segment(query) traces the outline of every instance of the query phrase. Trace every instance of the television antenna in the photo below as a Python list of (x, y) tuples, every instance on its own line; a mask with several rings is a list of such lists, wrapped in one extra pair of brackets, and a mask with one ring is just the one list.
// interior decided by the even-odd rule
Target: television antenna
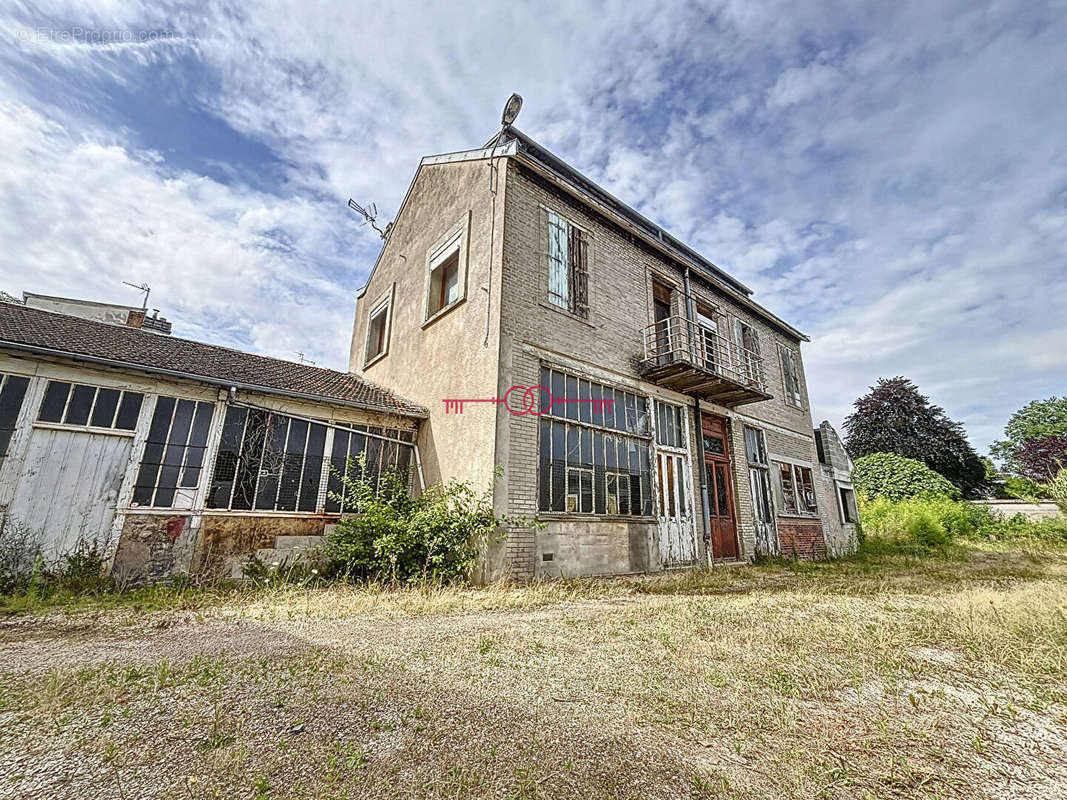
[(142, 305), (142, 310), (147, 312), (147, 303), (151, 288), (147, 283), (136, 284), (126, 281), (121, 282), (144, 293)]
[(377, 213), (376, 205), (372, 202), (367, 206), (362, 206), (350, 198), (348, 201), (348, 206), (362, 216), (364, 220), (363, 225), (370, 224), (373, 229), (378, 232), (382, 239), (386, 238), (386, 232), (379, 228), (376, 221)]
[(316, 366), (316, 362), (306, 358), (304, 353), (301, 351), (296, 351), (295, 353), (298, 357), (299, 363), (304, 364)]

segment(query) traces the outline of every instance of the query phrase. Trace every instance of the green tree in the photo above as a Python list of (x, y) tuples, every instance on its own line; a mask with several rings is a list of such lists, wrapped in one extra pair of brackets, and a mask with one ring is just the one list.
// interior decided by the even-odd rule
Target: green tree
[(1061, 397), (1054, 396), (1047, 399), (1033, 401), (1017, 411), (1010, 417), (1004, 432), (1005, 438), (994, 442), (990, 448), (991, 453), (1000, 462), (1002, 470), (1014, 474), (1022, 474), (1026, 467), (1018, 460), (1016, 453), (1020, 453), (1029, 441), (1043, 438), (1067, 436), (1067, 396)]
[(966, 495), (971, 496), (979, 493), (986, 484), (986, 469), (977, 453), (968, 441), (962, 424), (951, 420), (940, 406), (933, 405), (911, 380), (900, 376), (890, 378), (880, 378), (868, 394), (855, 400), (853, 413), (845, 420), (846, 447), (853, 460), (876, 453), (892, 453), (921, 462), (950, 481)]

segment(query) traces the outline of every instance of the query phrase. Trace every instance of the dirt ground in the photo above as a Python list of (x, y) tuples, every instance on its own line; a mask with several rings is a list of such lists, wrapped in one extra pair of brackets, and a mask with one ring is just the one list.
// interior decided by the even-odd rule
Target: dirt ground
[(912, 797), (1067, 798), (1067, 551), (984, 550), (952, 560), (742, 568), (636, 579), (428, 593), (330, 589), (289, 589), (149, 611), (127, 607), (0, 618), (0, 797), (97, 798), (437, 798)]

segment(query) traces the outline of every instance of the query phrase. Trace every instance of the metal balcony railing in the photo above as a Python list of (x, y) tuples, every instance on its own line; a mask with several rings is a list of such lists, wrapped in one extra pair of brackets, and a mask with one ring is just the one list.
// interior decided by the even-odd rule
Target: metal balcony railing
[(768, 394), (763, 359), (759, 354), (744, 347), (714, 330), (680, 316), (672, 316), (646, 327), (644, 335), (644, 357), (642, 365), (646, 372), (656, 372), (669, 367), (688, 367), (719, 377), (739, 386)]

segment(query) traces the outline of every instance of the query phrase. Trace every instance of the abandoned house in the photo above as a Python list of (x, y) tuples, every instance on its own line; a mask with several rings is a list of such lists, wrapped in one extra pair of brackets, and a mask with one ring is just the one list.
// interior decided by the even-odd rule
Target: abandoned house
[(496, 512), (540, 523), (511, 528), (485, 561), (485, 578), (618, 574), (750, 559), (761, 553), (820, 559), (854, 548), (856, 509), (847, 456), (828, 422), (814, 432), (801, 353), (805, 335), (755, 302), (751, 290), (517, 130), (507, 125), (482, 148), (422, 158), (367, 283), (359, 292), (348, 369), (429, 409), (417, 438), (427, 481), (456, 478), (485, 486), (499, 464), (505, 470), (493, 493)]
[(114, 574), (131, 581), (159, 579), (180, 571), (239, 577), (251, 554), (267, 562), (292, 557), (320, 541), (325, 529), (346, 510), (337, 471), (362, 453), (371, 476), (392, 465), (419, 480), (414, 438), (424, 410), (355, 376), (175, 337), (129, 325), (123, 314), (112, 323), (10, 303), (0, 303), (0, 509), (4, 526), (17, 526), (37, 539), (46, 557), (73, 550), (81, 543), (100, 546)]
[(422, 158), (367, 282), (358, 293), (348, 374), (169, 336), (169, 323), (146, 319), (142, 310), (39, 296), (0, 304), (0, 511), (3, 526), (19, 525), (39, 537), (46, 554), (67, 551), (86, 541), (102, 545), (114, 573), (139, 581), (185, 571), (238, 576), (251, 555), (271, 562), (313, 549), (329, 526), (348, 512), (336, 472), (361, 455), (371, 476), (395, 465), (415, 487), (456, 479), (487, 487), (498, 464), (504, 476), (492, 486), (495, 511), (513, 520), (486, 552), (481, 579), (620, 574), (750, 560), (761, 553), (820, 559), (855, 547), (857, 514), (848, 457), (828, 422), (813, 430), (801, 350), (805, 335), (755, 302), (751, 290), (508, 124), (481, 149)]

